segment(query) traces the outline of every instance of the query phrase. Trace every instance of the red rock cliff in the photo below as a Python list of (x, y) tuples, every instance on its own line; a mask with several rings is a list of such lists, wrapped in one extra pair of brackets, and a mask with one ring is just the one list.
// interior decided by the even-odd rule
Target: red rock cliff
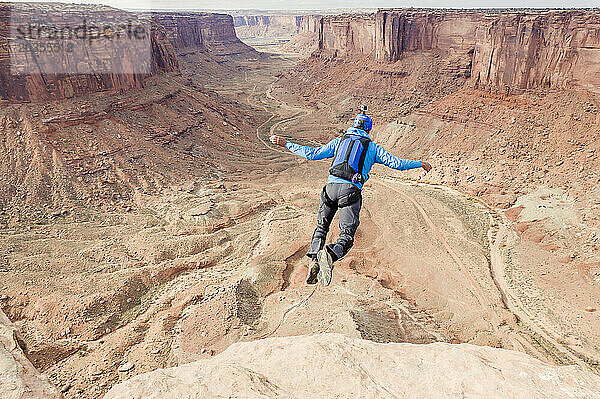
[(600, 14), (590, 11), (527, 11), (521, 12), (475, 11), (471, 12), (428, 10), (381, 10), (373, 15), (343, 15), (322, 17), (302, 20), (301, 31), (316, 31), (319, 36), (319, 49), (322, 54), (329, 56), (367, 55), (378, 61), (395, 62), (406, 52), (438, 50), (468, 55), (472, 54), (471, 83), (492, 90), (582, 87), (600, 93)]
[[(140, 87), (148, 76), (162, 72), (178, 71), (178, 65), (176, 57), (162, 27), (151, 23), (149, 19), (135, 14), (104, 6), (82, 5), (51, 3), (3, 3), (0, 7), (0, 96), (3, 101), (14, 102), (35, 102), (62, 99), (99, 91), (115, 89), (119, 90)], [(138, 28), (143, 29), (143, 39), (127, 39), (128, 32)], [(57, 40), (55, 35), (60, 35), (71, 29), (70, 37), (66, 33)], [(25, 51), (22, 46), (34, 46)], [(85, 35), (84, 39), (79, 38), (78, 34)], [(78, 31), (85, 23), (87, 27)], [(90, 39), (97, 34), (98, 38)]]
[(301, 26), (301, 31), (315, 31), (319, 33), (319, 44), (322, 51), (343, 56), (349, 54), (365, 54), (372, 55), (374, 59), (382, 61), (393, 62), (398, 60), (405, 51), (417, 51), (438, 49), (468, 52), (474, 48), (477, 25), (482, 21), (481, 15), (473, 13), (446, 13), (382, 10), (375, 14), (326, 16), (319, 20), (307, 19)]
[(482, 21), (481, 15), (472, 13), (449, 13), (389, 11), (383, 10), (376, 13), (376, 48), (375, 59), (393, 62), (399, 59), (405, 51), (441, 50), (468, 52), (474, 48), (477, 27)]
[(373, 15), (351, 15), (331, 16), (323, 17), (321, 21), (315, 27), (317, 28), (319, 37), (319, 49), (323, 52), (336, 56), (359, 55), (369, 55), (373, 53), (376, 46), (375, 38), (376, 22)]
[(153, 13), (154, 19), (165, 28), (168, 37), (175, 48), (197, 47), (215, 55), (222, 56), (249, 53), (256, 51), (240, 41), (236, 34), (234, 27), (233, 17), (229, 15), (209, 13), (189, 13), (165, 12), (163, 13)]
[(319, 32), (319, 28), (322, 22), (323, 17), (318, 15), (306, 15), (300, 17), (299, 29), (299, 33), (313, 33), (317, 34)]
[(245, 38), (269, 36), (273, 37), (280, 36), (293, 35), (299, 33), (302, 16), (288, 15), (240, 15), (234, 17), (234, 24), (237, 35), (241, 38)]
[(477, 30), (476, 44), (473, 59), (472, 80), (476, 85), (497, 89), (522, 89), (582, 87), (591, 91), (600, 92), (600, 14), (581, 11), (557, 11), (544, 13), (502, 14), (489, 20), (487, 24), (480, 26)]

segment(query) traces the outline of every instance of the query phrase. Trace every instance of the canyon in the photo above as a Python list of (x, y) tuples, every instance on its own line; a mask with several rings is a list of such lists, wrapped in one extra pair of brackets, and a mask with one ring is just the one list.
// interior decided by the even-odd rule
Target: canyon
[[(148, 71), (130, 80), (115, 75), (106, 82), (92, 74), (13, 76), (3, 53), (0, 165), (0, 371), (2, 397), (23, 397), (25, 391), (39, 397), (95, 398), (244, 395), (250, 397), (353, 397), (359, 381), (365, 397), (404, 397), (449, 395), (515, 397), (548, 396), (560, 391), (591, 398), (598, 397), (600, 265), (599, 143), (600, 116), (597, 12), (592, 10), (384, 10), (336, 15), (245, 16), (200, 12), (131, 13), (102, 6), (44, 4), (40, 20), (64, 20), (71, 15), (99, 15), (115, 21), (145, 21), (153, 26)], [(305, 161), (268, 142), (273, 133), (312, 147), (326, 143), (348, 127), (363, 103), (376, 122), (371, 137), (400, 158), (428, 159), (435, 168), (429, 173), (376, 168), (363, 191), (364, 203), (354, 248), (336, 265), (331, 287), (306, 286), (306, 252), (329, 163)], [(120, 58), (106, 52), (105, 63), (136, 63), (142, 47), (132, 47)], [(93, 79), (97, 84), (67, 90), (72, 79)], [(33, 6), (16, 4), (13, 9), (30, 16)], [(323, 385), (315, 370), (337, 382)], [(483, 378), (495, 387), (481, 392)], [(11, 21), (3, 18), (3, 33)]]
[[(241, 42), (235, 34), (232, 17), (224, 14), (194, 13), (130, 13), (104, 6), (75, 7), (70, 5), (37, 7), (28, 3), (7, 3), (2, 6), (0, 22), (3, 36), (0, 72), (2, 81), (1, 100), (5, 102), (39, 102), (77, 97), (101, 91), (120, 91), (142, 87), (146, 78), (163, 73), (179, 73), (176, 50), (190, 47), (199, 49), (216, 57), (224, 57), (247, 53), (256, 53), (253, 49)], [(74, 32), (79, 28), (86, 27), (92, 46), (90, 51), (75, 37), (47, 40), (43, 37), (28, 38), (41, 46), (34, 64), (28, 57), (26, 52), (17, 50), (25, 44), (17, 31), (21, 26), (34, 27), (34, 35), (38, 28), (58, 30), (69, 29)], [(137, 40), (123, 40), (115, 45), (109, 36), (100, 35), (94, 30), (105, 24), (110, 24), (112, 28), (119, 31), (110, 34), (124, 38), (131, 26), (143, 29), (148, 36)], [(74, 46), (72, 50), (59, 51), (59, 46), (67, 50), (69, 44)], [(88, 51), (95, 55), (83, 62), (88, 56)], [(99, 35), (95, 40), (92, 35)]]
[(598, 232), (600, 217), (598, 206), (599, 165), (596, 155), (600, 149), (595, 139), (600, 124), (596, 56), (590, 64), (586, 55), (597, 53), (596, 11), (511, 10), (506, 12), (488, 11), (379, 10), (375, 15), (322, 16), (312, 34), (318, 38), (318, 49), (295, 69), (282, 74), (275, 93), (296, 105), (313, 107), (331, 123), (323, 128), (333, 131), (342, 129), (351, 116), (347, 109), (358, 109), (361, 103), (368, 102), (375, 118), (380, 124), (375, 133), (376, 140), (395, 153), (432, 160), (437, 167), (425, 178), (430, 183), (453, 187), (501, 210), (504, 220), (515, 229), (502, 243), (506, 264), (494, 273), (514, 293), (505, 297), (504, 304), (528, 310), (518, 317), (533, 317), (553, 339), (569, 342), (570, 351), (593, 368), (597, 364), (598, 346), (596, 306), (600, 277)]
[[(1, 122), (5, 130), (2, 158), (2, 172), (5, 177), (0, 196), (4, 222), (23, 218), (46, 219), (67, 209), (82, 199), (129, 206), (141, 188), (151, 191), (176, 181), (179, 173), (165, 170), (163, 161), (169, 158), (176, 159), (182, 170), (198, 170), (199, 163), (190, 154), (200, 148), (208, 154), (217, 150), (200, 144), (202, 136), (191, 137), (194, 130), (211, 131), (215, 125), (219, 131), (237, 130), (245, 131), (255, 122), (239, 107), (203, 86), (205, 81), (186, 81), (179, 68), (179, 62), (188, 59), (177, 52), (182, 50), (213, 68), (225, 68), (222, 57), (256, 56), (256, 51), (244, 44), (235, 36), (232, 17), (227, 15), (195, 13), (179, 18), (175, 14), (161, 13), (136, 15), (102, 6), (45, 5), (40, 7), (47, 11), (33, 16), (34, 7), (27, 3), (18, 3), (9, 10), (39, 23), (74, 26), (85, 16), (92, 23), (88, 13), (100, 24), (109, 21), (114, 24), (133, 18), (137, 21), (153, 21), (151, 47), (126, 49), (120, 58), (109, 52), (100, 54), (109, 64), (107, 74), (45, 73), (42, 66), (31, 74), (13, 75), (8, 63), (2, 68), (5, 99), (8, 104), (1, 112)], [(120, 67), (150, 60), (159, 66), (147, 74), (130, 74)], [(167, 115), (172, 112), (186, 115), (175, 123), (166, 119), (153, 122), (144, 119), (160, 113)], [(9, 105), (19, 101), (23, 103), (37, 103), (25, 108)], [(184, 145), (185, 149), (173, 147), (168, 156), (164, 146)], [(71, 55), (67, 51), (62, 60), (69, 63)], [(150, 52), (142, 57), (137, 50)], [(181, 104), (186, 102), (190, 104), (184, 111)], [(219, 156), (215, 153), (209, 157), (215, 161)], [(193, 140), (183, 145), (181, 140)], [(23, 64), (17, 59), (17, 68)], [(47, 62), (57, 62), (56, 57)]]

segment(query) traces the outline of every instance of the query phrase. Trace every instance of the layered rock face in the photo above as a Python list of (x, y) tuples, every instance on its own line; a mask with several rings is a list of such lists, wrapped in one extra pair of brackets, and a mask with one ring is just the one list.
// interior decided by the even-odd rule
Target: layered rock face
[(234, 28), (233, 17), (229, 15), (209, 13), (186, 13), (167, 12), (163, 13), (153, 13), (154, 20), (164, 27), (167, 33), (167, 36), (175, 48), (198, 47), (214, 55), (223, 56), (250, 53), (255, 52), (252, 48), (241, 42), (237, 36)]
[(338, 16), (324, 17), (321, 23), (317, 25), (319, 37), (319, 49), (326, 53), (331, 53), (337, 56), (342, 56), (366, 54), (372, 54), (376, 46), (375, 38), (376, 22), (372, 15), (353, 15), (351, 16)]
[(26, 357), (21, 348), (15, 334), (16, 328), (9, 320), (4, 313), (0, 310), (0, 397), (7, 399), (20, 399), (24, 398), (33, 399), (35, 398), (46, 399), (62, 398), (62, 396), (46, 376), (40, 374)]
[(321, 25), (324, 17), (317, 15), (306, 15), (301, 17), (300, 22), (299, 33), (318, 33), (320, 25)]
[(5, 3), (0, 8), (0, 93), (2, 100), (10, 102), (33, 102), (64, 99), (102, 90), (140, 88), (147, 77), (163, 72), (178, 71), (176, 56), (161, 26), (154, 24), (147, 17), (104, 6), (39, 3)]
[(309, 398), (480, 398), (485, 397), (508, 398), (553, 398), (578, 397), (597, 398), (600, 391), (600, 377), (575, 366), (561, 367), (549, 366), (522, 353), (467, 344), (455, 345), (440, 343), (421, 345), (399, 343), (381, 344), (336, 334), (275, 338), (235, 344), (214, 358), (137, 376), (114, 387), (106, 394), (105, 399), (182, 397)]
[(298, 34), (291, 38), (291, 40), (283, 46), (283, 49), (288, 51), (310, 56), (314, 51), (318, 49), (319, 39), (319, 33), (322, 29), (323, 23), (323, 17), (316, 15), (304, 15), (299, 18), (299, 23)]
[(600, 92), (600, 14), (581, 11), (559, 11), (540, 14), (501, 14), (478, 27), (473, 62), (472, 80), (482, 87), (517, 89), (526, 89), (545, 88), (558, 89), (572, 87), (582, 87), (591, 91)]
[(323, 17), (302, 21), (300, 32), (318, 32), (319, 48), (324, 55), (366, 55), (377, 61), (390, 62), (398, 61), (404, 53), (436, 50), (465, 55), (472, 59), (471, 82), (475, 85), (494, 90), (501, 89), (559, 89), (571, 87), (580, 87), (600, 93), (600, 14), (590, 11), (506, 12), (461, 12), (394, 10), (381, 10), (373, 15), (347, 15)]
[(383, 10), (371, 15), (345, 15), (318, 17), (308, 16), (303, 19), (301, 25), (301, 32), (316, 32), (319, 36), (319, 47), (324, 53), (342, 56), (351, 54), (358, 55), (368, 55), (379, 61), (395, 62), (407, 51), (447, 50), (460, 51), (466, 53), (472, 50), (474, 46), (477, 27), (483, 19), (480, 14), (470, 13), (449, 13), (445, 14), (429, 12), (387, 11)]
[(483, 18), (479, 14), (463, 13), (450, 13), (444, 14), (424, 12), (414, 13), (386, 11), (381, 11), (376, 14), (376, 44), (375, 59), (383, 61), (393, 62), (398, 60), (405, 51), (424, 51), (437, 49), (467, 53), (474, 48), (477, 27), (482, 23)]
[(275, 37), (278, 36), (295, 35), (299, 32), (302, 16), (286, 15), (242, 15), (234, 17), (234, 24), (238, 37), (242, 38), (269, 36)]

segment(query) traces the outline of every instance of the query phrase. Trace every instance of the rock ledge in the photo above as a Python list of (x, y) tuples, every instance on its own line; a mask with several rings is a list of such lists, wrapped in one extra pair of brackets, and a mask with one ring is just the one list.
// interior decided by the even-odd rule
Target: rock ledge
[(523, 353), (466, 344), (456, 345), (441, 343), (418, 345), (401, 343), (381, 344), (336, 334), (275, 338), (235, 344), (214, 358), (140, 375), (116, 386), (106, 394), (105, 399), (128, 398), (160, 398), (171, 397), (204, 398), (230, 397), (241, 398), (479, 398), (485, 397), (502, 398), (600, 398), (600, 377), (576, 366), (557, 367), (545, 364)]

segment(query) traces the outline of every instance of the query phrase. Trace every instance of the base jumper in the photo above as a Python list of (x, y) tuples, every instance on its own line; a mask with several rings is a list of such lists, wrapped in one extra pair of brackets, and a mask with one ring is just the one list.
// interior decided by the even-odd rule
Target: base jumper
[[(341, 136), (318, 148), (299, 145), (288, 141), (282, 137), (275, 135), (270, 138), (272, 143), (286, 148), (295, 154), (310, 160), (333, 158), (327, 183), (321, 193), (317, 223), (307, 255), (311, 259), (307, 280), (307, 284), (315, 284), (317, 280), (326, 286), (330, 284), (332, 278), (333, 264), (345, 256), (353, 245), (356, 231), (359, 225), (359, 215), (362, 204), (362, 187), (369, 177), (369, 172), (374, 164), (378, 163), (397, 170), (404, 170), (422, 168), (428, 173), (432, 167), (428, 162), (402, 159), (392, 155), (370, 139), (369, 133), (373, 124), (372, 119), (366, 115), (367, 107), (363, 106), (360, 114), (354, 119), (353, 126)], [(335, 243), (325, 245), (327, 235), (336, 211), (339, 211), (339, 237)]]

